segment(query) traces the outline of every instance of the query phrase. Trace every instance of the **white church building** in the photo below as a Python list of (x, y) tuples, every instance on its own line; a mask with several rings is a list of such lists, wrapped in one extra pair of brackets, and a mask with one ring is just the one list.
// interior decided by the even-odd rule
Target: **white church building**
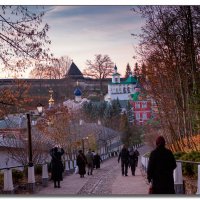
[(137, 89), (135, 89), (137, 82), (137, 80), (130, 74), (128, 78), (124, 81), (121, 82), (120, 78), (120, 74), (117, 72), (117, 68), (115, 65), (114, 70), (114, 72), (112, 76), (112, 82), (108, 84), (108, 93), (105, 95), (104, 100), (109, 102), (113, 100), (118, 98), (120, 101), (123, 100), (128, 100), (132, 99), (131, 95), (135, 93)]

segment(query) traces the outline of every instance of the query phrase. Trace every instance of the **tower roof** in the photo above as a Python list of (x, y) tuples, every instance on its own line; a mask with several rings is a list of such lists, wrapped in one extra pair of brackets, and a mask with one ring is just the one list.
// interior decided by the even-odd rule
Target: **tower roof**
[(82, 95), (82, 91), (77, 87), (74, 91), (74, 95), (77, 96), (81, 96)]
[(66, 75), (67, 76), (74, 78), (84, 78), (83, 75), (79, 69), (73, 61), (72, 64), (70, 66), (68, 71)]
[(111, 75), (114, 76), (120, 76), (120, 75), (117, 71), (117, 67), (116, 64), (114, 68), (115, 72)]

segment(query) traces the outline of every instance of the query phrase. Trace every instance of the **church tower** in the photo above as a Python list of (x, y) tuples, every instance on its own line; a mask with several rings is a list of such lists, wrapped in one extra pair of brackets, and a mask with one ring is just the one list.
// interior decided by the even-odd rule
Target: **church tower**
[(77, 82), (77, 86), (75, 90), (74, 91), (75, 98), (75, 102), (80, 102), (82, 99), (82, 92), (78, 86), (78, 80)]
[(115, 64), (114, 71), (114, 72), (112, 76), (112, 83), (120, 83), (120, 75), (117, 71), (117, 67)]

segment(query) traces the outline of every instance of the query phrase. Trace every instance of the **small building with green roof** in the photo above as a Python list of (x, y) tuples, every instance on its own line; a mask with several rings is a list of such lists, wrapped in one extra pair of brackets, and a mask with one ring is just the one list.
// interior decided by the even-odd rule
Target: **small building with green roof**
[(120, 75), (117, 71), (117, 67), (116, 64), (114, 68), (114, 72), (112, 75), (112, 82), (108, 84), (108, 94), (106, 94), (105, 99), (104, 97), (105, 101), (111, 101), (115, 99), (119, 99), (121, 101), (128, 100), (132, 99), (132, 95), (136, 93), (135, 86), (136, 88), (137, 81), (136, 77), (133, 77), (131, 73), (128, 78), (124, 81), (121, 81), (120, 79)]

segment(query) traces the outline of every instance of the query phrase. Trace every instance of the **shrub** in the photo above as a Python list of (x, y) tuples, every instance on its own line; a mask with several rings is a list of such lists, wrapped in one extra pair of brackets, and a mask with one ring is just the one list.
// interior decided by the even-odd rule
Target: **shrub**
[(35, 165), (35, 174), (39, 175), (42, 174), (42, 165)]
[(18, 170), (14, 169), (12, 171), (13, 181), (14, 183), (18, 183), (19, 181), (23, 179), (24, 176), (23, 171)]
[[(197, 172), (198, 174), (197, 169), (197, 164), (188, 163), (184, 163), (182, 164), (183, 170), (183, 175), (190, 176), (198, 177), (196, 176), (198, 176)], [(186, 153), (180, 157), (180, 160), (189, 161), (200, 162), (200, 152), (197, 152), (193, 151), (189, 153)]]
[(176, 160), (179, 160), (180, 158), (181, 157), (185, 154), (187, 153), (183, 152), (176, 152), (174, 153), (173, 153)]

